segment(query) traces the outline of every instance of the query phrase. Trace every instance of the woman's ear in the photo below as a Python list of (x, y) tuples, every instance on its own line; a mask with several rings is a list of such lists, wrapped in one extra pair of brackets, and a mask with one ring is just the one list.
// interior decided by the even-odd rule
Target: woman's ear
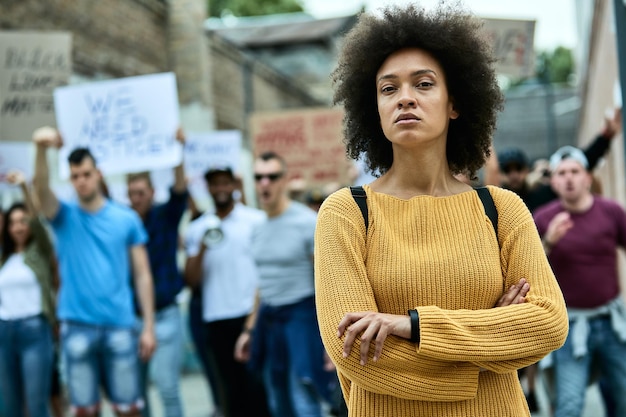
[(450, 96), (449, 103), (449, 118), (452, 120), (454, 120), (458, 118), (459, 116), (459, 114), (455, 107), (454, 99), (451, 97)]

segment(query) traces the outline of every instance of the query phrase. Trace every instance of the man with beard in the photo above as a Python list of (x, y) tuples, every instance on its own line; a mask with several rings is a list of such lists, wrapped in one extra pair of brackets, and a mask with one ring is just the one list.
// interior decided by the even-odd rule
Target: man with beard
[(535, 212), (535, 221), (547, 255), (563, 294), (568, 311), (570, 332), (564, 345), (553, 353), (555, 376), (556, 400), (555, 417), (579, 416), (584, 406), (585, 391), (595, 364), (600, 372), (600, 377), (605, 380), (615, 407), (614, 416), (626, 416), (626, 361), (626, 311), (620, 290), (617, 265), (617, 249), (626, 247), (626, 211), (614, 201), (590, 193), (592, 178), (588, 171), (589, 163), (583, 152), (571, 146), (560, 148), (550, 159), (551, 184), (559, 199), (542, 207)]
[[(518, 148), (506, 148), (498, 154), (498, 160), (503, 177), (503, 187), (512, 191), (519, 195), (533, 214), (538, 208), (558, 198), (549, 183), (540, 183), (533, 187), (527, 181), (530, 163), (524, 151)], [(583, 151), (589, 165), (587, 170), (591, 173), (597, 167), (601, 159), (608, 153), (613, 139), (622, 129), (622, 113), (621, 108), (616, 108), (611, 116), (605, 116), (603, 129)]]
[(248, 372), (246, 365), (234, 359), (235, 344), (240, 333), (246, 330), (245, 323), (255, 304), (255, 294), (258, 284), (258, 276), (251, 250), (252, 229), (264, 222), (266, 217), (263, 212), (236, 202), (233, 195), (238, 185), (231, 167), (219, 167), (206, 171), (205, 178), (216, 211), (206, 213), (191, 223), (187, 231), (185, 240), (188, 257), (185, 268), (185, 279), (191, 287), (202, 285), (203, 319), (207, 327), (208, 349), (212, 359), (218, 385), (215, 389), (219, 396), (224, 415), (230, 417), (265, 416), (267, 412), (264, 390), (259, 380)]

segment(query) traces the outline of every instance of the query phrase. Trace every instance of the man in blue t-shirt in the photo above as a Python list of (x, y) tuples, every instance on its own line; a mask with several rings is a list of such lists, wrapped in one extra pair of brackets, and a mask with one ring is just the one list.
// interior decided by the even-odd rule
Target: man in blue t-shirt
[[(151, 417), (150, 405), (147, 396), (148, 374), (152, 377), (160, 395), (165, 417), (183, 417), (183, 408), (180, 396), (180, 367), (183, 351), (183, 333), (181, 317), (176, 297), (185, 285), (177, 264), (177, 254), (179, 238), (178, 233), (179, 223), (187, 206), (188, 197), (183, 160), (174, 169), (174, 184), (170, 191), (169, 199), (164, 204), (155, 204), (154, 199), (154, 190), (149, 172), (130, 174), (127, 179), (128, 195), (132, 207), (141, 218), (149, 237), (147, 248), (153, 280), (155, 297), (155, 332), (157, 340), (157, 348), (149, 364), (145, 363), (142, 367), (142, 392), (147, 401), (141, 415)], [(185, 140), (183, 129), (178, 129), (176, 138), (183, 145)]]
[[(139, 384), (139, 359), (148, 360), (155, 349), (153, 285), (145, 246), (147, 236), (139, 218), (131, 209), (107, 200), (101, 191), (102, 176), (91, 153), (85, 148), (77, 148), (69, 155), (70, 179), (78, 198), (78, 203), (60, 202), (49, 187), (49, 171), (47, 161), (47, 148), (62, 146), (61, 138), (55, 129), (46, 127), (35, 130), (33, 138), (36, 148), (35, 173), (33, 183), (44, 214), (50, 221), (56, 237), (62, 284), (59, 293), (57, 314), (61, 322), (61, 345), (71, 406), (75, 416), (99, 416), (99, 392), (101, 383), (118, 416), (139, 416), (143, 405)], [(131, 280), (137, 293), (143, 320), (143, 328), (138, 338)]]

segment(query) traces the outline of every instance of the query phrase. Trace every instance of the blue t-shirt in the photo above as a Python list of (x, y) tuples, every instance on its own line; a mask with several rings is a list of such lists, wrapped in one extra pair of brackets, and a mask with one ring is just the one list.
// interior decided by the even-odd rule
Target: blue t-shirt
[(59, 210), (51, 223), (56, 236), (60, 269), (61, 283), (58, 298), (58, 319), (104, 326), (132, 327), (135, 323), (135, 318), (131, 277), (130, 250), (133, 246), (145, 244), (148, 238), (139, 216), (131, 209), (107, 200), (101, 209), (95, 212), (87, 212), (75, 203), (60, 202)]

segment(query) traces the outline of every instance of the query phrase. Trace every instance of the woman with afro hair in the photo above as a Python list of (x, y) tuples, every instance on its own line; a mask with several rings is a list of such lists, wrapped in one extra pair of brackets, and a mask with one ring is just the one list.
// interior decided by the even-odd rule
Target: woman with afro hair
[(349, 157), (362, 158), (378, 178), (364, 187), (367, 218), (348, 188), (339, 190), (326, 199), (319, 213), (315, 241), (316, 305), (323, 343), (336, 367), (350, 417), (401, 416), (530, 416), (516, 370), (534, 363), (563, 344), (569, 328), (563, 297), (546, 259), (534, 222), (525, 205), (513, 192), (494, 187), (486, 188), (497, 211), (493, 224), (486, 212), (487, 205), (473, 188), (455, 178), (456, 173), (473, 177), (488, 155), (502, 96), (497, 84), (490, 45), (483, 35), (480, 21), (457, 4), (441, 4), (432, 12), (416, 6), (387, 7), (380, 16), (362, 14), (354, 28), (347, 34), (334, 76), (335, 102), (345, 107), (344, 132)]

